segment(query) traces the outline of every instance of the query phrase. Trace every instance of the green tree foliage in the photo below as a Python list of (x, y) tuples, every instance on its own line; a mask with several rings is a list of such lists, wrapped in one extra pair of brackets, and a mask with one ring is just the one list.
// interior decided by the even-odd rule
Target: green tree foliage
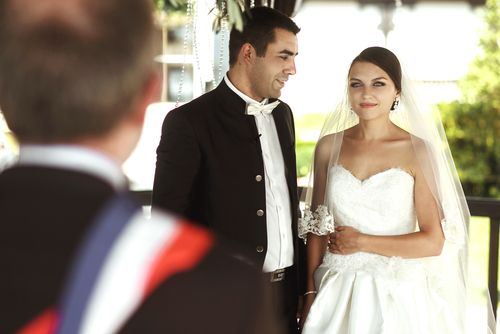
[(498, 110), (494, 110), (486, 103), (466, 103), (456, 101), (440, 105), (445, 129), (459, 175), (466, 195), (486, 197), (500, 197), (499, 177), (500, 149), (497, 138), (500, 132)]
[(490, 103), (493, 108), (500, 111), (500, 9), (500, 0), (487, 0), (484, 16), (484, 21), (485, 25), (480, 40), (481, 53), (476, 58), (471, 65), (469, 72), (464, 79), (459, 83), (466, 102), (473, 103)]
[(325, 114), (312, 112), (304, 115), (297, 116), (295, 120), (297, 137), (296, 146), (297, 174), (299, 178), (308, 176), (310, 171), (314, 151), (317, 140), (319, 136), (320, 130), (325, 120)]
[(471, 65), (468, 74), (458, 83), (464, 97), (459, 101), (439, 104), (445, 129), (448, 139), (465, 193), (471, 196), (500, 197), (500, 0), (488, 0), (484, 12), (484, 21), (485, 25), (480, 40), (481, 51)]
[(296, 146), (296, 152), (297, 174), (298, 177), (302, 177), (307, 176), (310, 170), (311, 166), (312, 159), (316, 143), (315, 142), (311, 142), (297, 141)]

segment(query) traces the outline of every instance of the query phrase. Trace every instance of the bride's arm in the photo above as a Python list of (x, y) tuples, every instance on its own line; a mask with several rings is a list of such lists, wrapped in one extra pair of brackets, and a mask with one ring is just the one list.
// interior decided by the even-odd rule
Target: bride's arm
[[(314, 273), (320, 264), (327, 248), (327, 235), (317, 235), (313, 233), (307, 233), (307, 272), (306, 293), (304, 296), (304, 303), (299, 326), (302, 327), (307, 315), (316, 295), (318, 287), (315, 286), (314, 277)], [(311, 210), (317, 210), (319, 206), (324, 204), (328, 167), (330, 155), (330, 148), (325, 138), (318, 142), (315, 150), (314, 169), (314, 177), (313, 192), (311, 206)], [(318, 218), (323, 219), (324, 217)]]
[(329, 248), (332, 253), (341, 254), (349, 254), (361, 251), (387, 256), (397, 256), (405, 258), (416, 258), (430, 256), (435, 256), (440, 254), (444, 243), (444, 239), (438, 207), (421, 170), (418, 168), (415, 169), (415, 183), (414, 194), (415, 208), (419, 227), (419, 231), (413, 233), (395, 236), (380, 236), (364, 234), (351, 227), (337, 227), (335, 232), (329, 236), (331, 244)]
[(307, 273), (306, 292), (303, 299), (303, 306), (298, 328), (302, 328), (316, 296), (318, 289), (315, 284), (314, 279), (314, 273), (322, 261), (323, 256), (326, 250), (327, 244), (327, 236), (320, 236), (310, 233), (309, 232), (307, 239)]

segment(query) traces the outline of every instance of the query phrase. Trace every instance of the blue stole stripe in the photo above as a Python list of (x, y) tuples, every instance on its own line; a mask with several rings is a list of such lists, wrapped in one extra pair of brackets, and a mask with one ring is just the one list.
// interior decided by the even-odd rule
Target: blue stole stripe
[(127, 225), (131, 218), (140, 208), (127, 194), (116, 194), (106, 205), (97, 217), (78, 250), (75, 261), (73, 263), (60, 300), (59, 309), (60, 318), (58, 327), (55, 333), (62, 334), (72, 334), (79, 333), (81, 328), (83, 315), (85, 311), (90, 297), (100, 272), (105, 261), (116, 240)]

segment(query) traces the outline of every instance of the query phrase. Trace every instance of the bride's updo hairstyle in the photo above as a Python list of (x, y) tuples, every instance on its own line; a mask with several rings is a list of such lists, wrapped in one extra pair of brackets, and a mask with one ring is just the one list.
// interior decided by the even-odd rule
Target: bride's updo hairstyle
[(366, 62), (371, 63), (377, 66), (387, 73), (393, 82), (398, 92), (401, 92), (402, 84), (402, 72), (400, 63), (397, 57), (392, 52), (385, 48), (379, 47), (370, 47), (365, 49), (357, 56), (353, 60), (350, 66), (349, 71), (349, 75), (353, 65), (357, 62)]

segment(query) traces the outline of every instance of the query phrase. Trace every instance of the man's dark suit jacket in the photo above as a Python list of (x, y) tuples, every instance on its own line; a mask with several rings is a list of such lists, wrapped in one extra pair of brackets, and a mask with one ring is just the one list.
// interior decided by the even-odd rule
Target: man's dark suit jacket
[[(13, 333), (49, 307), (56, 306), (75, 250), (98, 213), (115, 192), (109, 184), (91, 175), (60, 169), (19, 166), (0, 172), (0, 333)], [(261, 310), (266, 293), (259, 273), (248, 265), (228, 256), (226, 250), (217, 243), (192, 270), (174, 275), (161, 284), (144, 302), (126, 323), (121, 332), (128, 333), (255, 333), (261, 332), (274, 333), (272, 312)], [(264, 328), (257, 327), (264, 324)]]
[[(218, 233), (246, 247), (249, 256), (262, 268), (267, 250), (265, 178), (264, 165), (259, 137), (254, 117), (245, 113), (246, 103), (222, 81), (216, 89), (168, 113), (163, 123), (162, 136), (157, 151), (157, 161), (153, 192), (152, 204), (188, 217), (214, 230)], [(295, 264), (299, 263), (299, 246), (297, 231), (298, 206), (294, 125), (292, 113), (288, 105), (282, 102), (272, 112), (276, 126), (284, 161), (286, 178), (291, 202), (292, 229), (294, 238)]]

